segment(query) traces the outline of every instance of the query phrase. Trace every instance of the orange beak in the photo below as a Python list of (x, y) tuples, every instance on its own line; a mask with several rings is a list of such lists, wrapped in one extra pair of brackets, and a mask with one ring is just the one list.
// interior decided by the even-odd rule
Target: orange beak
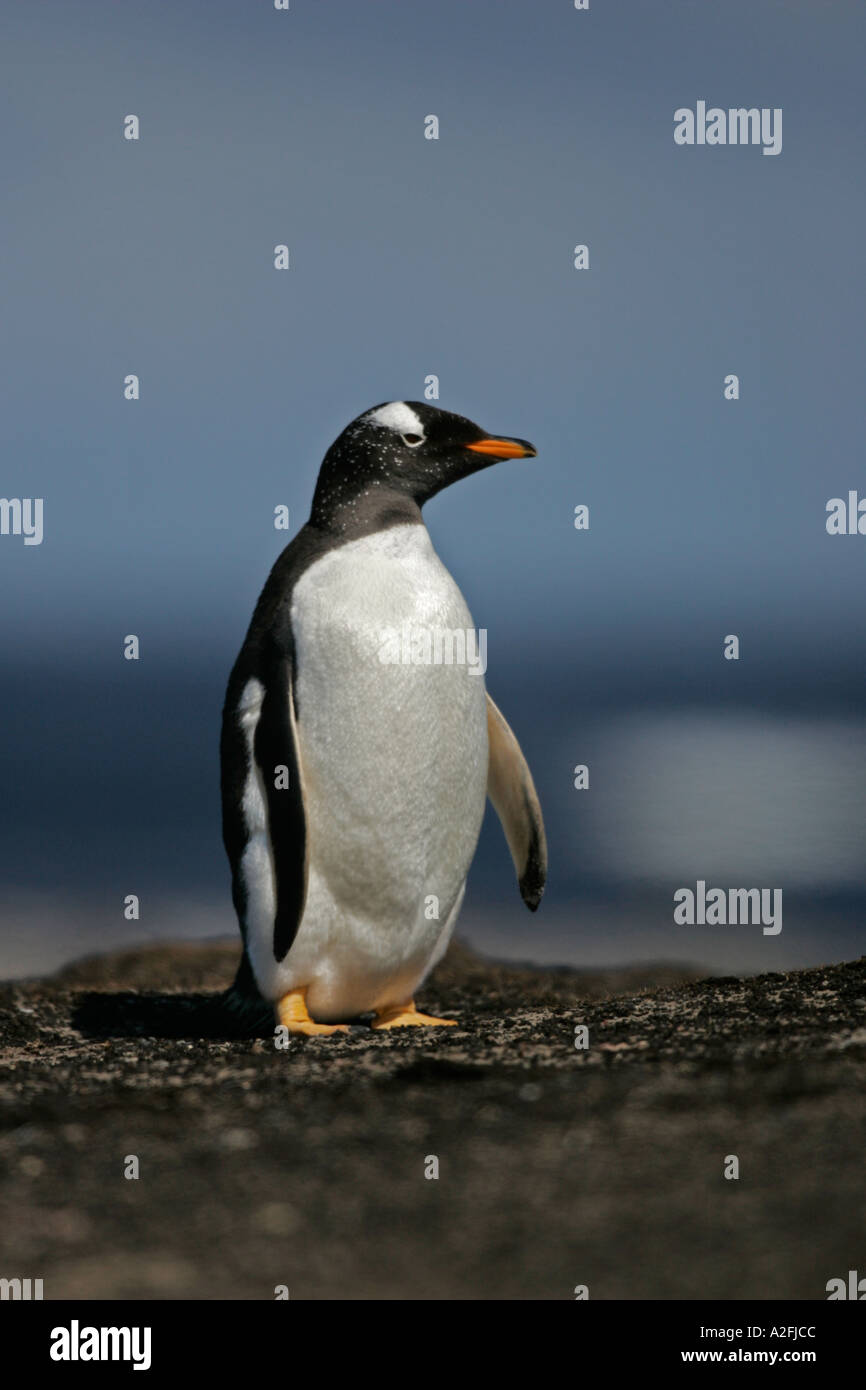
[(522, 457), (537, 457), (537, 452), (533, 445), (525, 441), (511, 438), (501, 438), (487, 437), (465, 446), (470, 450), (476, 453), (494, 458), (502, 459)]

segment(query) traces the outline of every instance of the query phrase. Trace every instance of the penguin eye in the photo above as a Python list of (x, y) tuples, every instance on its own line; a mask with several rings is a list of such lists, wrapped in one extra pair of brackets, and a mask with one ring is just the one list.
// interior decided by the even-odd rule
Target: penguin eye
[(415, 448), (423, 442), (423, 436), (412, 433), (401, 434), (402, 441), (409, 447)]

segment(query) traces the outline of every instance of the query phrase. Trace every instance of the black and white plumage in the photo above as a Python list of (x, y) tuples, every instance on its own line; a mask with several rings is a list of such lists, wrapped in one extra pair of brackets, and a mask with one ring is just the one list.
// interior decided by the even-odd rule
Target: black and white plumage
[[(542, 818), (529, 770), (504, 718), (485, 694), (483, 675), (466, 663), (383, 662), (383, 634), (409, 630), (472, 631), (472, 618), (456, 584), (435, 553), (420, 512), (423, 504), (448, 484), (506, 457), (533, 457), (535, 449), (521, 440), (489, 436), (467, 419), (418, 402), (392, 402), (367, 411), (350, 424), (328, 450), (320, 470), (309, 521), (281, 554), (268, 578), (228, 684), (221, 741), (223, 830), (245, 952), (236, 987), (258, 990), (284, 1020), (344, 1021), (371, 1010), (382, 1024), (429, 1021), (413, 1013), (413, 992), (444, 952), (459, 912), (488, 793), (503, 823), (524, 899), (534, 911), (545, 887), (546, 849)], [(296, 1031), (324, 1031), (298, 1023)]]

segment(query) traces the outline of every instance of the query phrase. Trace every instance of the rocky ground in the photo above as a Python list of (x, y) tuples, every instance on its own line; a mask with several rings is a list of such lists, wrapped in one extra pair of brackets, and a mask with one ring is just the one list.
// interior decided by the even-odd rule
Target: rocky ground
[[(273, 1298), (276, 1285), (287, 1285), (292, 1298), (567, 1299), (584, 1283), (593, 1298), (825, 1298), (826, 1280), (866, 1266), (864, 1191), (866, 1044), (866, 961), (758, 978), (697, 980), (667, 969), (594, 974), (496, 966), (456, 945), (419, 996), (420, 1007), (458, 1018), (459, 1028), (372, 1033), (364, 1024), (334, 1038), (294, 1040), (288, 1052), (275, 1051), (268, 1019), (244, 1038), (218, 998), (234, 973), (236, 949), (219, 945), (154, 948), (88, 960), (45, 980), (0, 986), (0, 1276), (44, 1278), (45, 1298)], [(575, 1049), (575, 1025), (589, 1028), (589, 1048)], [(729, 1154), (739, 1159), (739, 1179), (723, 1176)], [(123, 1177), (129, 1155), (139, 1159), (139, 1179)]]

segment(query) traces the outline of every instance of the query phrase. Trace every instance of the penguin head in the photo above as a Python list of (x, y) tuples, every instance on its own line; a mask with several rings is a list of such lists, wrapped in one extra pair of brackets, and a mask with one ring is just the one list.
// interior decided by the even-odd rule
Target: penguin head
[(418, 402), (393, 401), (374, 407), (352, 421), (328, 450), (321, 468), (314, 501), (314, 514), (375, 498), (377, 494), (398, 494), (421, 506), (448, 485), (504, 459), (535, 457), (536, 449), (525, 440), (489, 434), (467, 418)]

